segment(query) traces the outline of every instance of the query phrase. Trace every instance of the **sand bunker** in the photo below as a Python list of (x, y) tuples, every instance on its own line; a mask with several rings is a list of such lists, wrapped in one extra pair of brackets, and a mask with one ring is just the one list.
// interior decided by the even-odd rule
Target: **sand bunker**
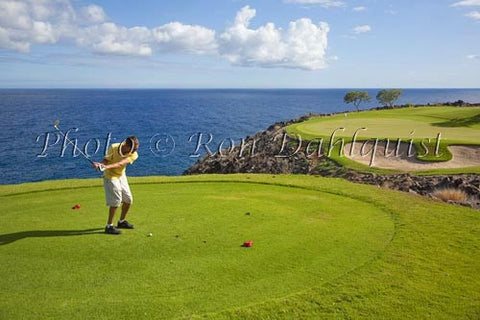
[(415, 150), (412, 146), (409, 151), (409, 143), (402, 143), (397, 150), (397, 143), (390, 143), (386, 154), (385, 151), (385, 142), (378, 142), (377, 149), (372, 163), (372, 155), (373, 143), (371, 142), (365, 146), (362, 153), (362, 147), (363, 143), (357, 141), (351, 154), (351, 143), (345, 145), (344, 150), (344, 155), (348, 158), (363, 164), (379, 168), (409, 171), (454, 168), (462, 168), (476, 166), (480, 166), (480, 146), (462, 146), (460, 145), (448, 147), (453, 156), (452, 160), (444, 162), (430, 162), (418, 160), (415, 155)]

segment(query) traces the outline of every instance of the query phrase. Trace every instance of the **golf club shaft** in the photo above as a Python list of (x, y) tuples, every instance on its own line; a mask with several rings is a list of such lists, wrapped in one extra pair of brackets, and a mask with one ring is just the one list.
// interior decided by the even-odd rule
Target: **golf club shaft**
[(75, 149), (87, 160), (92, 164), (94, 163), (89, 157), (78, 148), (76, 144), (71, 141), (58, 127), (59, 126), (55, 125), (54, 126), (56, 129), (64, 138), (68, 143), (73, 145), (74, 149)]

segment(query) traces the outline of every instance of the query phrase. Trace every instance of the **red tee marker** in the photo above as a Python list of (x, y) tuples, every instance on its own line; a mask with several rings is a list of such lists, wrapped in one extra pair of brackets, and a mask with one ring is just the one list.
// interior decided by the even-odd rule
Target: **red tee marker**
[(80, 205), (78, 204), (77, 204), (73, 207), (71, 208), (75, 210), (76, 210), (80, 209)]
[(253, 246), (253, 241), (246, 241), (245, 243), (244, 241), (243, 247), (249, 247)]

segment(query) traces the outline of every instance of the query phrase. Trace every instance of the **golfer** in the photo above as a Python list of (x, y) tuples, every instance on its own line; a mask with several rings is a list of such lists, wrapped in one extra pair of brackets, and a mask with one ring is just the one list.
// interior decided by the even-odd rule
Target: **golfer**
[[(133, 199), (127, 179), (126, 174), (126, 166), (133, 163), (138, 157), (137, 151), (139, 146), (138, 138), (134, 136), (130, 136), (120, 143), (112, 144), (109, 148), (107, 153), (102, 162), (94, 162), (93, 165), (96, 168), (104, 166), (104, 187), (107, 207), (109, 205), (109, 211), (107, 224), (105, 228), (105, 233), (110, 234), (121, 234), (120, 228), (127, 229), (133, 229), (134, 225), (130, 224), (126, 219), (127, 214), (133, 201)], [(122, 204), (120, 219), (117, 224), (117, 228), (114, 227), (113, 222), (117, 209)]]

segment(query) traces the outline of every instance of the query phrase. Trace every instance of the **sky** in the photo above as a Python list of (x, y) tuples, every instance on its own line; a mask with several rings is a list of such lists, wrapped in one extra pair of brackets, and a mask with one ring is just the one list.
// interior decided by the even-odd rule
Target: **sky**
[(237, 0), (192, 1), (182, 0), (107, 0), (103, 1), (71, 0), (0, 0), (0, 88), (480, 88), (480, 0), (259, 0), (255, 1)]

